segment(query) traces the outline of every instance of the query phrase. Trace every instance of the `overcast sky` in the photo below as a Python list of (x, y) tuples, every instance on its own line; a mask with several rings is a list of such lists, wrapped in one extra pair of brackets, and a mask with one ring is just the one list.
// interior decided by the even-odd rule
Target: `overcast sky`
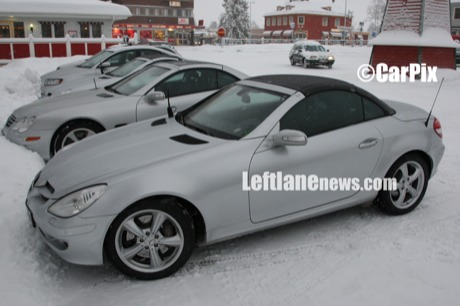
[[(207, 27), (212, 21), (218, 21), (218, 17), (223, 11), (222, 0), (195, 0), (194, 4), (195, 20), (203, 19)], [(252, 18), (258, 25), (258, 26), (263, 28), (264, 22), (263, 15), (270, 12), (276, 11), (276, 6), (285, 4), (286, 0), (248, 0), (254, 3), (250, 6), (252, 7)], [(370, 3), (372, 3), (372, 0), (334, 0), (337, 1), (347, 1), (347, 9), (354, 12), (354, 21), (355, 26), (358, 26), (359, 21), (365, 21), (367, 14), (367, 8)], [(312, 1), (317, 1), (324, 2), (325, 6), (333, 0), (309, 0)], [(366, 29), (368, 24), (366, 21), (365, 27)]]

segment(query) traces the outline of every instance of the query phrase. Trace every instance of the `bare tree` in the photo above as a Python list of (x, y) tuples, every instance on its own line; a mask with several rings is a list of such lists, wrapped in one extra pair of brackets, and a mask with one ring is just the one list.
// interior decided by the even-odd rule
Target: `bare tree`
[(384, 14), (386, 6), (387, 0), (372, 0), (372, 4), (369, 5), (367, 9), (368, 18), (367, 19), (369, 22), (368, 32), (374, 32), (379, 33), (383, 19)]

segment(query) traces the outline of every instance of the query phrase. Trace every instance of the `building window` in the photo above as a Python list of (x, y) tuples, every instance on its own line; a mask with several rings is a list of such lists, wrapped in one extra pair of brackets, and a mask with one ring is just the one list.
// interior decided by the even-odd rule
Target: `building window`
[(129, 7), (129, 9), (132, 15), (136, 15), (136, 8), (134, 7)]
[(80, 37), (83, 38), (89, 38), (90, 36), (90, 27), (89, 23), (80, 23)]
[(271, 18), (266, 18), (266, 24), (267, 26), (271, 26)]
[(288, 20), (286, 15), (285, 17), (284, 15), (283, 20), (283, 25), (287, 25), (287, 20)]
[(304, 25), (305, 21), (304, 16), (298, 16), (298, 24), (300, 25)]
[(10, 29), (9, 25), (0, 25), (0, 38), (10, 38)]
[(63, 38), (65, 35), (64, 26), (64, 22), (54, 23), (54, 37), (57, 38)]
[(100, 38), (102, 35), (102, 28), (101, 23), (94, 23), (96, 24), (91, 24), (91, 30), (93, 39), (94, 38)]
[(179, 1), (169, 1), (169, 6), (174, 7), (181, 7), (181, 2)]
[(322, 26), (328, 26), (328, 17), (323, 17), (322, 20)]
[(340, 18), (336, 18), (335, 21), (335, 27), (339, 27), (340, 25), (340, 20), (341, 22)]
[(168, 15), (166, 16), (173, 17), (173, 9), (168, 9), (167, 12)]
[(280, 26), (282, 25), (282, 17), (277, 17), (277, 25)]
[(460, 8), (455, 8), (454, 17), (454, 19), (460, 19)]
[(51, 30), (52, 24), (50, 23), (41, 23), (42, 37), (45, 38), (51, 38), (52, 36), (52, 28)]
[(275, 26), (276, 26), (276, 17), (272, 17), (272, 25)]
[(24, 23), (22, 22), (15, 22), (13, 23), (14, 27), (14, 37), (17, 38), (25, 38)]
[(294, 23), (294, 16), (289, 16), (289, 23), (290, 25), (293, 21)]

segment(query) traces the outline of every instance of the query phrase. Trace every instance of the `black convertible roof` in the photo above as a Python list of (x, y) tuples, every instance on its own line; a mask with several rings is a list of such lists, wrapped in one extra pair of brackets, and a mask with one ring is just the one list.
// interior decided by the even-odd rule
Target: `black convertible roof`
[(315, 76), (301, 75), (265, 75), (261, 76), (258, 76), (246, 79), (248, 80), (266, 83), (281, 86), (302, 92), (305, 96), (313, 92), (320, 91), (328, 89), (346, 89), (356, 91), (356, 87), (349, 83), (335, 79)]
[(328, 90), (341, 90), (355, 92), (372, 101), (379, 105), (385, 112), (386, 114), (391, 115), (395, 113), (395, 111), (385, 103), (370, 93), (348, 82), (330, 78), (306, 75), (263, 75), (245, 79), (247, 80), (265, 83), (280, 86), (301, 92), (306, 96), (308, 96), (317, 92)]

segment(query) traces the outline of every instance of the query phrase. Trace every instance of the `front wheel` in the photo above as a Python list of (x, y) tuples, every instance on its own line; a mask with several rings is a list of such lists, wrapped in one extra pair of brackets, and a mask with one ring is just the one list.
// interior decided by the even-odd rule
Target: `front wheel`
[(174, 273), (186, 263), (192, 252), (195, 240), (195, 233), (190, 215), (173, 201), (165, 200), (153, 203), (143, 202), (127, 209), (116, 218), (110, 227), (106, 239), (105, 247), (107, 255), (112, 264), (121, 272), (128, 276), (146, 280), (164, 278)]
[(429, 176), (428, 166), (425, 160), (419, 156), (414, 154), (410, 154), (399, 159), (390, 169), (386, 177), (396, 179), (396, 190), (388, 191), (381, 191), (376, 201), (378, 205), (384, 212), (395, 215), (399, 215), (407, 213), (411, 211), (417, 207), (423, 198), (427, 188)]
[(293, 57), (291, 57), (290, 60), (291, 65), (294, 66), (296, 64)]
[(309, 64), (307, 60), (303, 59), (302, 65), (304, 68), (308, 68), (309, 66)]
[(79, 141), (83, 139), (96, 134), (105, 130), (100, 125), (94, 122), (82, 120), (80, 121), (75, 121), (64, 124), (56, 133), (53, 139), (51, 146), (51, 156), (53, 156), (60, 150), (64, 147)]

